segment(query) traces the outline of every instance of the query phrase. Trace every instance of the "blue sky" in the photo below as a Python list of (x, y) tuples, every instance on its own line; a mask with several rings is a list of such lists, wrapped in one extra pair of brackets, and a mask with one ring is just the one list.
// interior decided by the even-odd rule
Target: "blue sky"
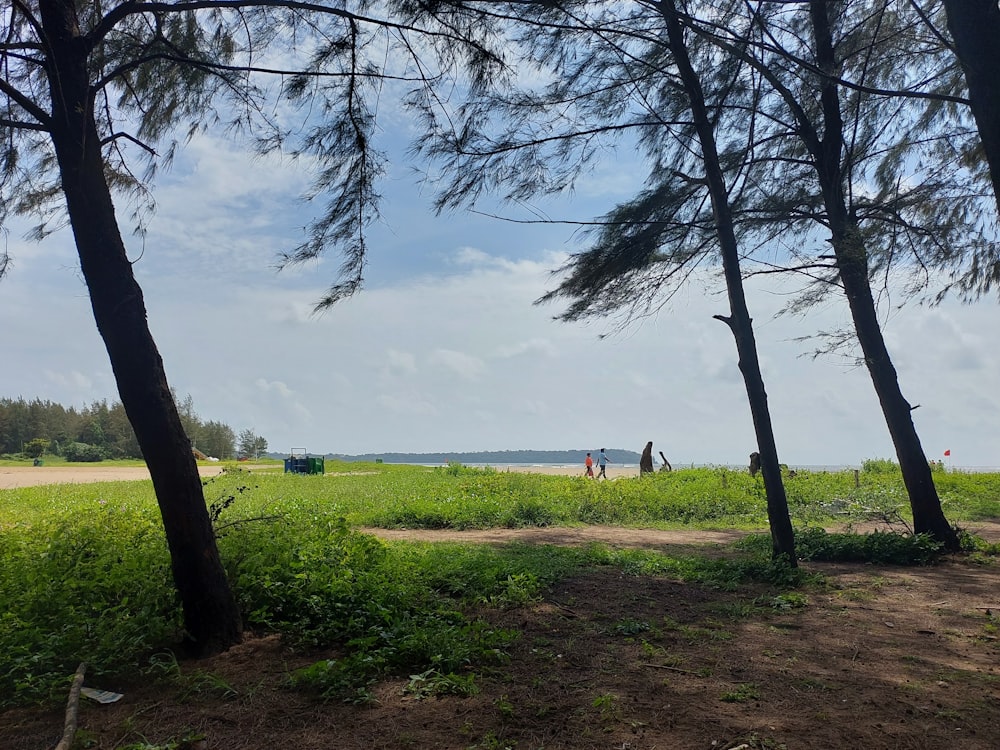
[[(275, 255), (298, 244), (310, 213), (296, 198), (308, 181), (297, 164), (249, 158), (236, 147), (206, 136), (194, 140), (156, 187), (157, 209), (144, 242), (127, 238), (171, 386), (181, 395), (191, 394), (199, 416), (261, 433), (274, 451), (362, 452), (626, 448), (639, 451), (649, 439), (675, 463), (743, 464), (755, 443), (731, 334), (711, 315), (729, 311), (718, 282), (705, 274), (652, 317), (619, 331), (613, 321), (568, 324), (552, 321), (559, 308), (531, 304), (553, 284), (550, 274), (580, 242), (568, 226), (522, 226), (465, 213), (432, 217), (429, 197), (403, 165), (395, 164), (383, 185), (385, 224), (372, 229), (366, 291), (318, 316), (311, 310), (340, 265), (336, 255), (276, 274)], [(894, 456), (867, 372), (832, 357), (809, 359), (810, 345), (795, 338), (847, 324), (846, 307), (836, 298), (802, 318), (772, 318), (788, 298), (790, 281), (751, 281), (748, 291), (781, 460), (792, 465), (858, 464), (866, 458)], [(0, 287), (0, 341), (6, 365), (0, 371), (0, 396), (48, 399), (72, 406), (117, 397), (107, 355), (97, 334), (68, 231), (34, 244), (21, 239), (23, 226), (13, 226), (5, 239), (14, 264)], [(930, 459), (950, 449), (952, 466), (1000, 466), (997, 311), (995, 299), (974, 306), (909, 307), (884, 313), (885, 331), (918, 428)], [(641, 171), (626, 155), (604, 163), (567, 198), (540, 207), (554, 218), (591, 219), (629, 196)]]

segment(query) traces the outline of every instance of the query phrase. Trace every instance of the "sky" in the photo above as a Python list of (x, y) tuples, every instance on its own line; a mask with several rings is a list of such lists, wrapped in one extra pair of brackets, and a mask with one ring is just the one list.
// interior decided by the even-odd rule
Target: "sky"
[[(297, 200), (308, 179), (294, 163), (250, 158), (239, 147), (207, 135), (196, 138), (155, 186), (157, 208), (144, 239), (126, 237), (169, 382), (179, 396), (191, 395), (197, 415), (264, 436), (271, 451), (316, 453), (445, 452), (530, 449), (549, 450), (642, 449), (648, 440), (676, 466), (694, 464), (744, 465), (756, 441), (729, 328), (711, 317), (729, 310), (718, 280), (705, 273), (648, 318), (622, 328), (616, 320), (558, 323), (559, 306), (532, 304), (555, 283), (552, 274), (582, 242), (569, 225), (519, 225), (464, 212), (434, 217), (430, 197), (403, 164), (393, 165), (382, 187), (384, 219), (368, 236), (371, 250), (364, 292), (316, 316), (312, 307), (336, 276), (337, 255), (277, 273), (275, 255), (298, 244), (313, 209)], [(792, 466), (857, 465), (867, 459), (895, 456), (867, 371), (842, 356), (809, 357), (817, 344), (799, 338), (849, 324), (845, 303), (835, 298), (803, 317), (774, 317), (790, 297), (790, 281), (751, 279), (747, 287), (780, 460)], [(927, 456), (957, 467), (1000, 467), (999, 314), (995, 297), (970, 306), (949, 300), (935, 308), (889, 298), (881, 309), (884, 329), (902, 384)], [(95, 325), (68, 230), (36, 243), (23, 240), (24, 225), (12, 225), (1, 238), (13, 261), (0, 286), (0, 397), (40, 399), (76, 406), (117, 397), (113, 374)], [(578, 185), (573, 196), (537, 207), (554, 217), (591, 219), (632, 195), (640, 172), (619, 159), (604, 163)], [(127, 211), (119, 208), (119, 221), (127, 229)]]

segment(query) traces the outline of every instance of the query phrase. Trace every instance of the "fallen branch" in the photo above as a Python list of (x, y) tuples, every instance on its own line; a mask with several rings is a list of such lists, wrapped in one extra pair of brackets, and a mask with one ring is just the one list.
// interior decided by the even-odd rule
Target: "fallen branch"
[(75, 738), (77, 727), (80, 693), (86, 669), (86, 664), (81, 662), (75, 674), (71, 687), (66, 709), (63, 735), (55, 750), (69, 750)]
[(580, 618), (580, 615), (576, 612), (568, 607), (554, 600), (550, 600), (552, 605), (573, 617)]

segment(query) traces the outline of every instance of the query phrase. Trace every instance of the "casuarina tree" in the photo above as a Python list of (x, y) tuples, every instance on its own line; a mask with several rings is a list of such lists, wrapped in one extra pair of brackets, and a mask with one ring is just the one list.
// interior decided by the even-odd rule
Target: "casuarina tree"
[[(513, 81), (509, 88), (472, 87), (469, 100), (456, 116), (441, 117), (438, 102), (428, 100), (424, 115), (436, 137), (423, 142), (424, 151), (440, 160), (447, 178), (438, 202), (441, 209), (470, 204), (489, 191), (516, 202), (571, 188), (578, 175), (602, 153), (601, 146), (620, 138), (642, 150), (648, 161), (647, 187), (594, 223), (590, 248), (572, 255), (561, 271), (561, 282), (540, 301), (567, 301), (561, 320), (618, 314), (632, 321), (663, 305), (700, 266), (720, 266), (729, 302), (729, 313), (717, 315), (734, 335), (761, 459), (774, 554), (795, 565), (794, 539), (758, 353), (741, 274), (741, 252), (733, 216), (733, 203), (751, 180), (752, 129), (743, 128), (756, 97), (752, 70), (736, 57), (719, 55), (716, 47), (688, 35), (674, 2), (601, 4), (568, 2), (554, 4), (480, 3), (486, 23), (506, 24), (517, 59), (528, 59), (546, 85), (531, 88), (532, 79)], [(713, 4), (721, 25), (742, 20), (742, 2)]]
[(905, 296), (938, 299), (953, 287), (969, 297), (989, 288), (998, 257), (992, 211), (985, 211), (982, 188), (960, 145), (968, 125), (940, 113), (945, 107), (926, 108), (926, 101), (955, 103), (954, 98), (937, 90), (950, 74), (940, 44), (920, 38), (924, 24), (884, 2), (836, 3), (818, 1), (755, 11), (760, 34), (752, 46), (708, 18), (689, 22), (692, 30), (755, 67), (769, 90), (759, 103), (762, 123), (759, 157), (772, 165), (767, 190), (759, 192), (752, 213), (756, 221), (785, 229), (805, 250), (791, 252), (815, 280), (799, 305), (808, 306), (838, 288), (845, 295), (863, 362), (869, 372), (899, 460), (917, 532), (929, 534), (950, 549), (958, 548), (958, 536), (945, 519), (927, 460), (914, 425), (911, 405), (905, 398), (881, 329), (874, 283), (902, 280)]
[[(877, 292), (901, 287), (902, 297), (938, 300), (951, 289), (973, 299), (1000, 279), (995, 227), (985, 215), (981, 182), (965, 148), (969, 126), (960, 116), (966, 101), (955, 94), (954, 59), (940, 37), (929, 33), (925, 13), (917, 6), (887, 2), (718, 3), (639, 0), (633, 3), (479, 3), (485, 16), (514, 23), (540, 71), (541, 92), (474, 92), (456, 127), (428, 106), (427, 117), (440, 135), (427, 150), (443, 158), (452, 177), (440, 201), (441, 208), (470, 203), (488, 189), (514, 201), (571, 187), (576, 176), (619, 134), (630, 133), (651, 159), (647, 191), (604, 218), (592, 250), (574, 255), (565, 269), (570, 275), (549, 297), (572, 300), (564, 318), (626, 310), (641, 316), (708, 257), (725, 257), (724, 227), (732, 220), (743, 266), (756, 273), (793, 272), (806, 281), (805, 292), (790, 309), (802, 311), (834, 290), (844, 293), (854, 331), (835, 340), (857, 340), (900, 461), (917, 532), (927, 533), (953, 550), (959, 541), (944, 516), (924, 452), (881, 329)], [(680, 64), (685, 49), (700, 57), (707, 122), (691, 107), (698, 97)], [(722, 144), (718, 157), (692, 170), (691, 162), (712, 139)], [(698, 216), (685, 197), (701, 195), (705, 210)], [(710, 162), (721, 167), (723, 179), (712, 181)], [(663, 148), (675, 138), (682, 146)]]
[[(965, 73), (971, 109), (976, 121), (981, 138), (982, 147), (989, 169), (996, 201), (1000, 207), (1000, 43), (1000, 5), (993, 0), (944, 0), (947, 17), (947, 27), (952, 37), (955, 51)], [(926, 18), (935, 29), (934, 18)], [(994, 281), (1000, 284), (1000, 273)]]
[[(343, 269), (320, 304), (330, 303), (359, 289), (365, 258), (364, 228), (377, 214), (376, 182), (383, 160), (374, 142), (374, 102), (380, 85), (425, 86), (463, 60), (485, 79), (499, 64), (460, 13), (403, 0), (381, 4), (279, 0), (179, 0), (104, 4), (95, 0), (11, 0), (3, 9), (4, 32), (0, 42), (0, 225), (19, 214), (38, 217), (35, 236), (42, 237), (66, 218), (71, 228), (98, 329), (107, 349), (122, 402), (150, 471), (165, 530), (188, 639), (194, 651), (209, 654), (240, 640), (241, 618), (217, 550), (195, 461), (147, 320), (146, 310), (116, 215), (115, 200), (145, 202), (151, 170), (172, 156), (175, 143), (205, 128), (247, 141), (262, 152), (283, 148), (315, 164), (313, 196), (327, 199), (303, 244), (286, 252), (283, 262), (296, 262), (335, 246), (345, 254)], [(298, 115), (295, 143), (272, 117), (277, 97), (285, 97), (282, 115)]]

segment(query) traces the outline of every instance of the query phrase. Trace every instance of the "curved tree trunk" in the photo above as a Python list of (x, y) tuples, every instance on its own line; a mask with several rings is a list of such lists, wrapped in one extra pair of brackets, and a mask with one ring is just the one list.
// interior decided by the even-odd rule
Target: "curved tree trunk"
[(797, 565), (794, 543), (794, 533), (788, 510), (787, 499), (781, 475), (775, 439), (750, 316), (745, 297), (740, 267), (739, 254), (727, 189), (718, 154), (713, 125), (709, 116), (700, 79), (690, 61), (681, 24), (672, 0), (664, 0), (660, 8), (665, 20), (671, 49), (690, 103), (690, 109), (700, 143), (713, 209), (730, 304), (730, 316), (714, 316), (728, 325), (735, 338), (739, 358), (738, 365), (743, 376), (755, 429), (765, 490), (774, 558), (784, 557), (793, 567)]
[(928, 462), (912, 420), (912, 407), (903, 395), (876, 316), (876, 310), (868, 276), (867, 255), (856, 227), (842, 228), (835, 233), (833, 244), (842, 282), (846, 293), (859, 342), (894, 445), (911, 506), (915, 533), (927, 533), (953, 550), (958, 548), (957, 534), (944, 516)]
[(944, 0), (949, 29), (953, 38), (958, 58), (963, 68), (968, 86), (972, 112), (976, 122), (989, 166), (996, 200), (1000, 206), (1000, 8), (996, 0)]
[[(848, 301), (856, 333), (896, 451), (913, 514), (915, 533), (928, 533), (950, 550), (958, 549), (958, 535), (945, 518), (925, 454), (912, 421), (911, 407), (901, 392), (897, 375), (880, 329), (869, 279), (868, 254), (855, 219), (850, 215), (844, 191), (846, 177), (843, 172), (844, 137), (838, 90), (833, 78), (827, 78), (820, 94), (825, 128), (822, 141), (814, 146), (813, 153), (831, 231), (833, 248), (840, 276)], [(837, 69), (827, 8), (824, 0), (811, 0), (810, 9), (819, 66), (826, 72), (832, 73)]]
[(220, 560), (196, 464), (167, 382), (164, 368), (147, 323), (142, 291), (135, 280), (116, 219), (93, 113), (87, 74), (88, 45), (79, 35), (73, 0), (40, 0), (40, 12), (49, 47), (52, 69), (48, 70), (53, 104), (51, 131), (69, 215), (97, 326), (108, 352), (124, 408), (135, 433), (151, 475), (163, 522), (171, 557), (173, 576), (182, 604), (187, 635), (196, 654), (222, 651), (240, 640), (242, 621)]

